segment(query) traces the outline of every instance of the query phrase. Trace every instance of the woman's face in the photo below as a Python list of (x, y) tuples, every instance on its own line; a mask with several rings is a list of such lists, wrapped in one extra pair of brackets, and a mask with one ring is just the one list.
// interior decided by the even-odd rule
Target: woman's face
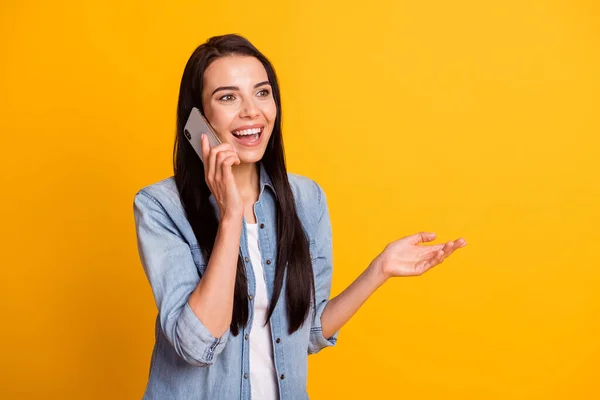
[(276, 106), (265, 68), (257, 58), (249, 56), (226, 56), (217, 59), (211, 63), (204, 73), (202, 100), (205, 115), (222, 142), (230, 144), (237, 150), (241, 163), (254, 163), (262, 159), (264, 153), (272, 132), (277, 113)]

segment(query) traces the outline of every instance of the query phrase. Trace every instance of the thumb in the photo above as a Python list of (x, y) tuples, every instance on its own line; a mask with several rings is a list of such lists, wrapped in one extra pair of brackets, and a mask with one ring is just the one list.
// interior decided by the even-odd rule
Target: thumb
[(421, 232), (407, 237), (407, 241), (412, 244), (417, 244), (425, 242), (429, 242), (435, 240), (436, 236), (436, 234), (432, 232)]

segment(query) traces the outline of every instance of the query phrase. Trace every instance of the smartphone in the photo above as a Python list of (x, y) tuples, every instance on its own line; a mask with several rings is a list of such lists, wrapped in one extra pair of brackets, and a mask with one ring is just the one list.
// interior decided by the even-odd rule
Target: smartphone
[(208, 138), (210, 148), (211, 148), (221, 143), (208, 122), (200, 112), (198, 108), (194, 107), (191, 111), (185, 126), (184, 129), (184, 134), (202, 161), (203, 161), (202, 156), (201, 135), (206, 134)]

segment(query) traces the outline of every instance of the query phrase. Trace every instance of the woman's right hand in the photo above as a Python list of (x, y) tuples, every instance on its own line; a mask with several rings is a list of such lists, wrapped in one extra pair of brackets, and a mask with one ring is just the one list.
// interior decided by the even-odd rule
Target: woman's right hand
[(232, 145), (227, 143), (223, 143), (211, 148), (207, 137), (204, 133), (201, 137), (201, 144), (204, 163), (205, 179), (207, 184), (215, 199), (220, 211), (221, 221), (225, 216), (238, 217), (242, 217), (244, 213), (244, 207), (243, 202), (238, 190), (232, 171), (232, 165), (240, 165), (240, 160)]

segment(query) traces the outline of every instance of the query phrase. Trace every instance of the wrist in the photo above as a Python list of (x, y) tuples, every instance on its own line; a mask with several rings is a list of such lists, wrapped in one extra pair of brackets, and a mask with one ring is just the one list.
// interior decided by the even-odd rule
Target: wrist
[(384, 284), (387, 280), (389, 278), (384, 271), (383, 268), (380, 257), (378, 255), (371, 263), (367, 269), (369, 274), (377, 286), (378, 287)]
[(222, 213), (220, 224), (223, 225), (236, 225), (240, 224), (241, 225), (243, 218), (243, 213), (235, 212), (227, 212), (223, 214)]

